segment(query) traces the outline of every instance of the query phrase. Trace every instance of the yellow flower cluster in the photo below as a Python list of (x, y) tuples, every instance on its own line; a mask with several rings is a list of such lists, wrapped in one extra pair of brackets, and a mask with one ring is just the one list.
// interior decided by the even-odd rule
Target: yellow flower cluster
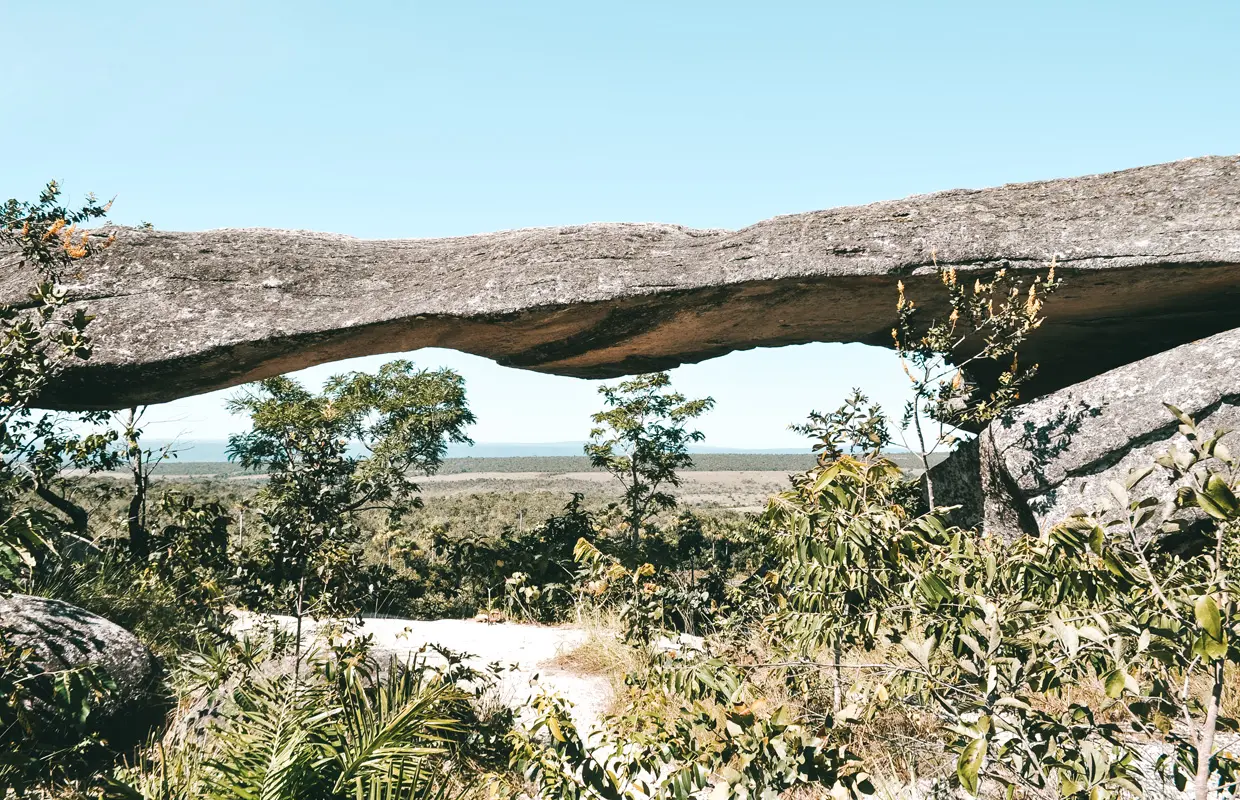
[[(75, 225), (69, 225), (65, 219), (57, 219), (50, 224), (40, 237), (42, 241), (47, 242), (59, 237), (61, 247), (71, 259), (81, 259), (90, 254), (92, 248), (90, 240), (92, 234), (88, 231), (83, 231), (78, 235)], [(30, 221), (26, 220), (23, 224), (21, 231), (22, 237), (29, 237), (31, 233)], [(114, 242), (115, 236), (109, 236), (99, 247), (106, 248)]]

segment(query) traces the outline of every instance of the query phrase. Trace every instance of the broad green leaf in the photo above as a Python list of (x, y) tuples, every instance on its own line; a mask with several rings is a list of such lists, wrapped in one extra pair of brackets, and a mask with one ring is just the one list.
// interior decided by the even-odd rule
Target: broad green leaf
[(1085, 625), (1080, 628), (1078, 632), (1080, 637), (1089, 641), (1101, 644), (1105, 643), (1107, 637), (1105, 633), (1097, 627), (1092, 625)]
[(935, 639), (932, 637), (919, 643), (907, 638), (901, 640), (901, 643), (905, 648), (924, 669), (929, 669), (929, 661), (937, 643)]
[(948, 586), (937, 575), (931, 574), (926, 574), (921, 580), (920, 584), (922, 593), (926, 598), (932, 602), (942, 602), (952, 599), (952, 594)]
[(1198, 597), (1194, 605), (1194, 613), (1199, 626), (1214, 640), (1221, 641), (1223, 637), (1220, 612), (1217, 603), (1211, 595), (1203, 595)]
[(1070, 657), (1075, 657), (1080, 647), (1079, 634), (1075, 627), (1063, 621), (1058, 614), (1053, 613), (1050, 617), (1050, 622), (1054, 630), (1064, 647)]
[(1218, 473), (1212, 473), (1206, 482), (1204, 489), (1205, 494), (1230, 518), (1240, 513), (1240, 504), (1224, 477)]
[(1224, 658), (1227, 654), (1228, 648), (1225, 642), (1215, 639), (1203, 630), (1194, 640), (1191, 650), (1192, 654), (1198, 656), (1204, 661), (1209, 662)]
[(988, 749), (988, 740), (984, 737), (979, 737), (971, 741), (962, 752), (957, 762), (957, 773), (961, 786), (969, 793), (976, 796), (979, 788), (979, 773)]
[(1195, 505), (1210, 516), (1221, 521), (1226, 521), (1229, 517), (1227, 511), (1220, 507), (1209, 495), (1197, 490), (1192, 490), (1192, 493)]
[(1129, 491), (1134, 488), (1153, 472), (1154, 466), (1150, 465), (1143, 468), (1131, 470), (1125, 479), (1124, 484)]
[(1099, 525), (1094, 525), (1090, 531), (1089, 544), (1091, 551), (1098, 555), (1102, 554), (1105, 542), (1105, 530)]
[(1031, 710), (1031, 706), (1027, 703), (1015, 697), (1003, 697), (995, 702), (995, 707), (1012, 707), (1027, 711)]
[(566, 742), (566, 739), (561, 729), (558, 721), (554, 715), (549, 715), (547, 718), (548, 726), (553, 737), (561, 743)]
[(1122, 509), (1128, 507), (1131, 501), (1128, 491), (1124, 485), (1116, 481), (1107, 481), (1106, 486), (1111, 495), (1115, 500), (1118, 507)]
[(1124, 691), (1126, 683), (1126, 674), (1121, 670), (1115, 670), (1108, 675), (1105, 682), (1105, 688), (1107, 696), (1113, 698), (1117, 698), (1121, 697)]

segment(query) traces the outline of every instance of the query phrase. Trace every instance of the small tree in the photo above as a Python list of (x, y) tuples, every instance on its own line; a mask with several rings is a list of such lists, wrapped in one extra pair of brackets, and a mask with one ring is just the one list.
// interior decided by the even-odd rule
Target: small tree
[(67, 519), (67, 527), (78, 537), (88, 536), (89, 512), (74, 496), (74, 482), (65, 477), (66, 468), (94, 473), (112, 469), (120, 462), (113, 445), (117, 439), (116, 432), (105, 427), (110, 417), (110, 412), (89, 412), (75, 416), (78, 423), (93, 426), (85, 433), (71, 426), (69, 415), (47, 413), (37, 417), (25, 438), (26, 451), (21, 454), (29, 483), (37, 496)]
[(467, 405), (462, 377), (450, 370), (417, 370), (410, 361), (394, 361), (383, 366), (377, 374), (351, 373), (333, 377), (321, 393), (312, 392), (287, 377), (267, 379), (228, 403), (231, 411), (250, 415), (252, 431), (229, 438), (229, 457), (249, 469), (266, 468), (269, 478), (256, 500), (270, 540), (250, 569), (259, 589), (301, 618), (311, 602), (330, 614), (339, 612), (348, 592), (347, 578), (355, 572), (360, 536), (359, 513), (383, 510), (392, 524), (420, 502), (414, 475), (435, 473), (445, 455), (447, 442), (469, 443), (463, 429), (475, 420)]
[(147, 517), (148, 499), (153, 469), (165, 460), (177, 457), (173, 445), (167, 444), (155, 450), (141, 446), (142, 420), (146, 410), (146, 406), (132, 408), (114, 415), (114, 421), (119, 423), (123, 451), (117, 452), (114, 458), (117, 464), (124, 463), (130, 472), (133, 481), (126, 512), (126, 523), (130, 556), (141, 562), (149, 557), (151, 548), (151, 534)]
[[(91, 318), (81, 309), (68, 311), (66, 293), (57, 277), (67, 267), (110, 243), (76, 231), (76, 225), (104, 216), (108, 208), (89, 197), (82, 207), (74, 210), (60, 204), (60, 189), (53, 181), (34, 204), (11, 200), (0, 206), (0, 261), (6, 269), (29, 270), (35, 285), (26, 304), (0, 307), (0, 594), (18, 589), (29, 577), (39, 558), (50, 553), (52, 536), (63, 526), (60, 520), (27, 500), (30, 492), (39, 495), (68, 517), (73, 528), (84, 529), (84, 513), (52, 485), (65, 459), (94, 451), (93, 444), (64, 433), (55, 416), (34, 411), (31, 407), (50, 379), (67, 365), (87, 359), (92, 351), (86, 331)], [(90, 667), (57, 671), (46, 668), (31, 648), (11, 643), (0, 629), (0, 779), (0, 789), (23, 797), (29, 788), (70, 778), (91, 754), (95, 743), (89, 723), (91, 705), (110, 689), (106, 676)]]
[(806, 658), (825, 645), (834, 653), (833, 711), (841, 712), (844, 684), (841, 659), (845, 645), (874, 649), (902, 571), (899, 562), (902, 541), (919, 534), (925, 520), (911, 519), (899, 502), (904, 478), (898, 466), (881, 455), (890, 438), (884, 413), (856, 388), (838, 410), (827, 414), (812, 412), (808, 424), (792, 428), (816, 439), (813, 449), (818, 455), (818, 466), (792, 478), (792, 488), (771, 498), (762, 521), (780, 565), (778, 575), (787, 600), (770, 621), (782, 645)]
[(0, 503), (0, 591), (7, 589), (34, 563), (34, 554), (47, 547), (49, 534), (59, 527), (52, 516), (19, 500), (25, 492), (34, 491), (67, 516), (73, 529), (84, 529), (85, 513), (52, 486), (65, 457), (89, 459), (97, 444), (64, 434), (54, 415), (34, 412), (31, 406), (51, 378), (68, 364), (89, 358), (92, 349), (86, 331), (91, 319), (82, 309), (66, 310), (66, 292), (58, 283), (59, 274), (75, 262), (109, 245), (110, 239), (91, 238), (89, 232), (77, 233), (77, 225), (103, 217), (109, 209), (90, 196), (78, 210), (61, 205), (59, 185), (52, 181), (34, 203), (9, 200), (0, 207), (0, 248), (9, 267), (31, 271), (36, 284), (26, 305), (0, 307)]
[(620, 481), (624, 488), (625, 521), (629, 531), (632, 551), (635, 556), (639, 552), (642, 533), (649, 520), (660, 511), (675, 508), (676, 500), (665, 488), (680, 486), (678, 471), (693, 466), (687, 445), (704, 439), (702, 432), (686, 428), (689, 423), (713, 407), (713, 398), (687, 400), (684, 395), (670, 390), (670, 377), (662, 372), (638, 376), (615, 385), (604, 385), (599, 388), (607, 407), (591, 417), (595, 425), (584, 448), (593, 466), (607, 470)]
[(1020, 388), (1037, 374), (1037, 365), (1021, 366), (1017, 357), (1018, 349), (1045, 319), (1041, 314), (1046, 297), (1060, 287), (1053, 260), (1045, 277), (1036, 275), (1029, 284), (1002, 268), (986, 279), (979, 277), (970, 285), (961, 280), (955, 268), (939, 269), (939, 277), (948, 293), (949, 315), (944, 319), (935, 318), (923, 326), (915, 303), (906, 297), (903, 281), (898, 283), (897, 322), (892, 331), (894, 344), (912, 388), (912, 397), (905, 406), (901, 427), (914, 430), (917, 451), (922, 461), (929, 505), (934, 508), (934, 489), (929, 473), (931, 456), (941, 447), (955, 444), (955, 429), (977, 430), (1018, 401)]

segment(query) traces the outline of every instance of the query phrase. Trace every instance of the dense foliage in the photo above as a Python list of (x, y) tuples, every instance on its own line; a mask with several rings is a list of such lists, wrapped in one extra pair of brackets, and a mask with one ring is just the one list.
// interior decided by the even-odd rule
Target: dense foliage
[(265, 468), (269, 477), (255, 500), (266, 537), (246, 554), (250, 603), (265, 600), (270, 608), (303, 614), (312, 603), (324, 614), (344, 614), (355, 599), (350, 573), (358, 569), (362, 534), (358, 516), (367, 511), (382, 511), (393, 524), (420, 502), (413, 475), (433, 473), (445, 455), (447, 442), (469, 442), (463, 430), (474, 419), (466, 404), (462, 378), (449, 370), (417, 370), (411, 362), (397, 361), (384, 365), (376, 375), (355, 373), (333, 377), (321, 393), (313, 393), (289, 378), (271, 378), (230, 402), (231, 410), (249, 415), (252, 431), (230, 438), (229, 454), (246, 468)]

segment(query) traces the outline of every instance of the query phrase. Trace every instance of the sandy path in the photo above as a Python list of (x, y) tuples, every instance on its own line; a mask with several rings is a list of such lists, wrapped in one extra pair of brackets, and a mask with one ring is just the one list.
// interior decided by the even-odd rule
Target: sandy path
[[(485, 667), (494, 662), (515, 667), (501, 673), (497, 689), (499, 700), (512, 706), (521, 705), (536, 689), (530, 682), (537, 676), (538, 684), (573, 702), (573, 719), (582, 730), (592, 729), (604, 712), (611, 697), (611, 687), (606, 678), (595, 675), (583, 675), (547, 666), (558, 654), (570, 651), (586, 640), (587, 632), (580, 628), (542, 626), (512, 623), (491, 624), (469, 620), (432, 620), (364, 619), (358, 634), (372, 634), (377, 655), (395, 654), (403, 660), (428, 643), (471, 655), (467, 662), (476, 667)], [(283, 627), (291, 630), (296, 625), (292, 617), (276, 617)], [(244, 617), (237, 622), (239, 631), (249, 627), (251, 622)], [(311, 624), (307, 630), (312, 635), (315, 626)]]

